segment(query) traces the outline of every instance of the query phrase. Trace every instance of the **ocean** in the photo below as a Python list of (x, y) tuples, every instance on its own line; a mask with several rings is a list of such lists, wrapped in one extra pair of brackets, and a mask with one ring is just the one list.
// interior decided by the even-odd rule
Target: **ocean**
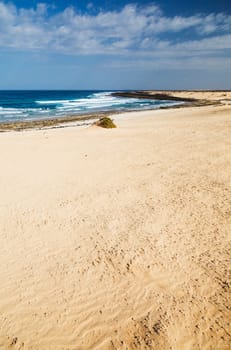
[(50, 91), (40, 91), (36, 90), (30, 91), (29, 90), (23, 91), (11, 91), (0, 91), (0, 122), (9, 122), (27, 120), (45, 119), (73, 115), (80, 115), (98, 112), (117, 111), (145, 110), (158, 108), (162, 106), (166, 106), (176, 104), (176, 102), (145, 99), (128, 98), (111, 96), (111, 91)]

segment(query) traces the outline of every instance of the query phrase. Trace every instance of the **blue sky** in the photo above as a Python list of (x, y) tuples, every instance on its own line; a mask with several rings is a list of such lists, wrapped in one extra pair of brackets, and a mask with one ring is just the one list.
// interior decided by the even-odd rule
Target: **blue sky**
[(192, 89), (231, 89), (231, 0), (210, 1), (206, 0), (191, 0), (185, 1), (166, 0), (151, 2), (147, 0), (141, 1), (119, 1), (111, 0), (83, 1), (66, 1), (60, 0), (43, 2), (34, 0), (0, 1), (0, 89)]

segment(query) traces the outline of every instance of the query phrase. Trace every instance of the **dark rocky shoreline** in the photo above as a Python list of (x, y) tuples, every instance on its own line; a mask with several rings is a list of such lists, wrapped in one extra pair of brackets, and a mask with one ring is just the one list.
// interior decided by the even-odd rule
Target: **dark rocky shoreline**
[(166, 93), (158, 93), (160, 92), (155, 93), (151, 93), (144, 91), (132, 91), (126, 92), (123, 91), (119, 92), (113, 92), (111, 96), (120, 97), (136, 98), (145, 99), (166, 100), (173, 101), (189, 102), (193, 102), (197, 101), (196, 99), (192, 98), (183, 98), (175, 96), (169, 95)]
[(81, 125), (88, 125), (93, 124), (89, 121), (96, 120), (97, 120), (104, 116), (108, 115), (108, 113), (101, 112), (103, 113), (93, 113), (85, 115), (75, 115), (63, 117), (37, 120), (33, 120), (8, 122), (4, 122), (0, 123), (0, 132), (11, 131), (9, 130), (16, 131), (20, 131), (28, 129), (43, 129), (57, 127), (64, 127), (68, 124), (81, 122)]

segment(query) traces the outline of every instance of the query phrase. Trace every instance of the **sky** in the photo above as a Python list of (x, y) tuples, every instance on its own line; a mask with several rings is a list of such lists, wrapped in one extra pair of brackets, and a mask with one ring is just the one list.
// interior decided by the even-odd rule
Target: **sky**
[(83, 89), (87, 90), (146, 89), (231, 89), (231, 0), (160, 0), (154, 1), (98, 0), (94, 1), (68, 0), (45, 1), (27, 0), (18, 0), (4, 1), (0, 0), (0, 89)]

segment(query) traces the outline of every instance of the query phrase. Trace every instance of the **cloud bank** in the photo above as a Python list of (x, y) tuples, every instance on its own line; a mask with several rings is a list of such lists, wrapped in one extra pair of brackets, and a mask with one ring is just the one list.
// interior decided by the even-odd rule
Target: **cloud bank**
[(214, 61), (216, 66), (230, 64), (231, 36), (231, 16), (223, 13), (212, 13), (208, 15), (199, 14), (192, 16), (184, 17), (180, 16), (170, 17), (165, 16), (160, 7), (156, 5), (140, 7), (134, 4), (127, 5), (118, 11), (83, 13), (72, 7), (67, 7), (64, 11), (54, 14), (48, 4), (42, 3), (31, 9), (18, 8), (13, 4), (0, 1), (0, 47), (6, 50), (29, 50), (53, 52), (72, 55), (116, 55), (122, 58), (133, 56), (143, 62), (143, 58), (151, 64), (154, 59), (166, 62), (181, 62), (184, 57), (191, 68), (190, 63), (194, 57), (197, 64), (199, 56), (201, 60), (209, 59), (210, 65)]
[[(160, 34), (166, 34), (173, 33), (181, 35), (183, 31), (190, 30), (194, 35), (203, 36), (213, 33), (218, 33), (223, 34), (231, 31), (231, 16), (220, 13), (204, 16), (199, 14), (191, 17), (165, 17), (159, 7), (155, 6), (138, 7), (137, 5), (127, 5), (122, 10), (115, 12), (100, 12), (96, 15), (82, 14), (78, 13), (73, 7), (68, 7), (62, 12), (49, 17), (49, 5), (42, 3), (38, 4), (36, 8), (27, 9), (17, 8), (13, 5), (0, 2), (0, 46), (25, 49), (50, 49), (79, 54), (112, 53), (117, 53), (120, 48), (123, 52), (142, 49), (148, 51), (170, 45), (169, 41), (163, 39), (159, 40)], [(197, 48), (194, 41), (192, 47)], [(185, 47), (186, 43), (181, 45)], [(201, 50), (201, 46), (197, 47)], [(231, 41), (229, 47), (231, 47)]]

